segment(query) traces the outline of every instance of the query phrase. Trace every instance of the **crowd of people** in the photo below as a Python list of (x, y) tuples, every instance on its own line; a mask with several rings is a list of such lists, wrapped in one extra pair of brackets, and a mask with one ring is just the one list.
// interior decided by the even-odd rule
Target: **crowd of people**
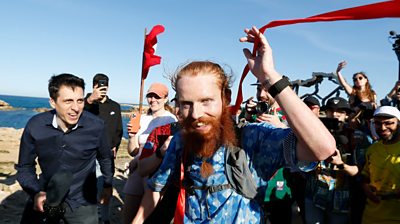
[[(297, 208), (303, 223), (400, 223), (400, 110), (400, 81), (379, 104), (366, 74), (361, 71), (353, 75), (353, 85), (349, 84), (341, 73), (347, 62), (340, 62), (336, 68), (337, 79), (347, 94), (348, 99), (338, 96), (329, 99), (323, 106), (317, 96), (308, 95), (301, 99), (291, 88), (289, 78), (281, 75), (274, 68), (272, 50), (265, 36), (256, 28), (245, 29), (245, 36), (239, 41), (251, 43), (260, 42), (255, 55), (245, 48), (244, 54), (251, 72), (257, 78), (255, 98), (247, 99), (238, 115), (231, 115), (231, 92), (232, 78), (219, 64), (209, 61), (192, 61), (179, 68), (170, 78), (171, 84), (176, 93), (173, 98), (166, 85), (152, 82), (146, 94), (149, 111), (140, 117), (140, 127), (137, 131), (128, 123), (129, 140), (127, 150), (132, 159), (129, 165), (129, 175), (123, 188), (124, 200), (121, 221), (128, 223), (292, 223), (293, 208)], [(71, 73), (51, 76), (48, 87), (51, 106), (55, 109), (34, 116), (28, 121), (21, 138), (19, 160), (16, 166), (18, 181), (29, 197), (20, 223), (110, 223), (109, 209), (115, 166), (114, 160), (121, 142), (122, 126), (120, 105), (107, 96), (109, 80), (105, 74), (96, 74), (93, 78), (93, 91), (84, 97), (85, 81)], [(36, 176), (36, 162), (40, 167), (40, 176)]]

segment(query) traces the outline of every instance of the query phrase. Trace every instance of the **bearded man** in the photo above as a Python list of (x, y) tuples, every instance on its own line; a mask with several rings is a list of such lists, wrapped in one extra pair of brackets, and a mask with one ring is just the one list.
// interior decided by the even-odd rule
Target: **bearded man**
[(367, 203), (363, 215), (362, 223), (400, 223), (400, 164), (400, 128), (399, 130), (400, 111), (395, 107), (387, 106), (383, 106), (375, 110), (373, 119), (376, 132), (380, 140), (370, 146), (366, 153), (366, 162), (362, 173), (365, 182), (363, 186), (365, 192), (367, 196)]
[[(225, 172), (225, 166), (224, 153), (237, 144), (234, 128), (228, 108), (230, 96), (230, 78), (218, 64), (207, 61), (196, 61), (188, 64), (180, 69), (172, 79), (173, 85), (177, 91), (182, 119), (182, 131), (174, 136), (159, 169), (148, 182), (150, 188), (158, 193), (176, 175), (184, 176), (184, 183), (190, 183), (192, 187), (186, 190), (183, 206), (184, 211), (176, 210), (175, 223), (263, 223), (262, 210), (256, 199), (247, 198), (227, 186), (228, 182)], [(274, 68), (271, 49), (265, 37), (256, 27), (244, 30), (247, 36), (240, 39), (241, 42), (254, 42), (257, 38), (261, 44), (254, 57), (248, 49), (243, 50), (251, 71), (270, 92), (285, 112), (291, 129), (283, 129), (277, 128), (265, 122), (247, 125), (242, 132), (241, 146), (245, 151), (247, 158), (246, 162), (257, 189), (257, 196), (262, 198), (265, 193), (267, 182), (275, 171), (285, 165), (295, 167), (298, 160), (316, 161), (325, 159), (335, 152), (335, 142), (332, 136), (320, 121), (306, 106), (291, 89), (287, 80), (282, 81), (282, 77)], [(220, 190), (210, 191), (210, 186), (221, 186)]]

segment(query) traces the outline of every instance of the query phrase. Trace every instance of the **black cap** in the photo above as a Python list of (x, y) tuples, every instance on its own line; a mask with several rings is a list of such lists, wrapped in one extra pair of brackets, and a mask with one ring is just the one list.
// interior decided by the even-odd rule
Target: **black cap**
[(346, 111), (347, 113), (352, 112), (352, 111), (348, 102), (346, 99), (339, 97), (333, 97), (328, 100), (324, 108), (325, 110), (328, 109), (342, 109)]
[(316, 97), (312, 96), (307, 96), (307, 97), (303, 99), (303, 101), (307, 106), (311, 106), (318, 105), (316, 106), (320, 107), (320, 103), (318, 99)]

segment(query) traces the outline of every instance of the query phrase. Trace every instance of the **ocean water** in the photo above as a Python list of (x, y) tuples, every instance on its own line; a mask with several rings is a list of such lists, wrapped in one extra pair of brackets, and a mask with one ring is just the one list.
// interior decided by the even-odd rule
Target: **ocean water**
[[(36, 108), (51, 108), (49, 102), (49, 98), (30, 97), (22, 96), (0, 95), (0, 99), (10, 104), (13, 107), (17, 110), (5, 111), (0, 111), (0, 127), (10, 127), (18, 129), (24, 128), (28, 120), (34, 115), (39, 113), (33, 110)], [(126, 139), (128, 136), (126, 128), (126, 124), (129, 122), (129, 118), (123, 116), (122, 118), (123, 122), (124, 136)], [(131, 106), (121, 106), (121, 110), (129, 110)]]

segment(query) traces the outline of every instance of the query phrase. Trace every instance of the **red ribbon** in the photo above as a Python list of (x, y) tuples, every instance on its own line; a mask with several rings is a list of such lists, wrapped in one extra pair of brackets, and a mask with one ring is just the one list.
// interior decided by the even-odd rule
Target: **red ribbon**
[(180, 190), (176, 204), (176, 208), (174, 218), (174, 224), (183, 224), (184, 222), (185, 203), (185, 193), (186, 195), (185, 189), (182, 185), (182, 184), (184, 177), (184, 169), (183, 162), (181, 162), (180, 167)]
[[(263, 34), (267, 28), (300, 23), (321, 22), (327, 22), (341, 20), (363, 20), (367, 19), (388, 18), (395, 18), (400, 17), (400, 0), (392, 0), (390, 1), (376, 3), (355, 7), (329, 12), (305, 18), (285, 20), (279, 20), (273, 21), (264, 26), (260, 30)], [(236, 114), (236, 112), (240, 109), (240, 105), (243, 101), (242, 88), (242, 84), (244, 79), (249, 71), (248, 65), (246, 65), (244, 69), (239, 83), (239, 87), (236, 100), (235, 105), (231, 107), (232, 114)], [(259, 46), (259, 40), (255, 40), (253, 48), (253, 55), (255, 55), (256, 50)]]

